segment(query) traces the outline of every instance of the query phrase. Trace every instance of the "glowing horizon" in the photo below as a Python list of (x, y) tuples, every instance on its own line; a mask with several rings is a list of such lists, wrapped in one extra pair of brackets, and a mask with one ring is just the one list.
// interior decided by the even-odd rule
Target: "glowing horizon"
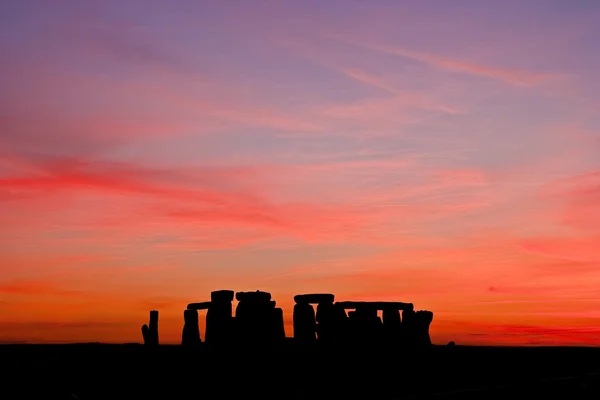
[(600, 345), (600, 57), (598, 53), (600, 4), (588, 2), (439, 2), (310, 0), (296, 4), (263, 0), (206, 3), (182, 0), (175, 6), (156, 1), (49, 2), (25, 0), (0, 4), (0, 311), (0, 342), (139, 342), (150, 309), (160, 310), (160, 343), (180, 343), (186, 304), (210, 299), (210, 290), (268, 290), (283, 309), (288, 337), (295, 293), (333, 292), (338, 300), (403, 300), (435, 313), (430, 332), (434, 343), (505, 345)]

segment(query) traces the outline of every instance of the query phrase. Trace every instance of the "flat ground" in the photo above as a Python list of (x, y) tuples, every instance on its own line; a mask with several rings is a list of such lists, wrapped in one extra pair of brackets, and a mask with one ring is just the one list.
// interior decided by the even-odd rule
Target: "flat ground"
[(15, 393), (14, 399), (40, 399), (65, 398), (71, 392), (82, 400), (103, 399), (227, 399), (231, 398), (314, 399), (415, 399), (419, 398), (460, 399), (491, 399), (512, 396), (560, 396), (571, 399), (600, 398), (600, 348), (435, 347), (425, 354), (410, 354), (395, 352), (363, 353), (349, 349), (343, 352), (300, 351), (291, 345), (278, 351), (235, 353), (231, 351), (214, 352), (204, 348), (190, 350), (177, 346), (162, 346), (153, 349), (138, 345), (10, 345), (0, 346), (1, 380), (4, 393)]

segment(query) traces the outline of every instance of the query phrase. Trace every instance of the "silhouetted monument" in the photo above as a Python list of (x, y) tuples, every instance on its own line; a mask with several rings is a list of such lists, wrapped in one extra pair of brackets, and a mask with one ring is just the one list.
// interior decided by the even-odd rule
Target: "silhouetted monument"
[(150, 319), (148, 325), (144, 324), (142, 327), (142, 332), (144, 343), (145, 345), (156, 346), (159, 344), (158, 327), (158, 319), (159, 313), (155, 309), (150, 312)]
[[(385, 350), (393, 350), (399, 347), (411, 349), (432, 346), (429, 330), (433, 317), (433, 313), (425, 310), (415, 312), (413, 303), (392, 302), (343, 301), (336, 303), (334, 294), (299, 294), (294, 297), (295, 304), (293, 313), (294, 341), (297, 345), (309, 347), (318, 343), (323, 347), (335, 346)], [(286, 339), (285, 334), (283, 312), (271, 298), (271, 293), (259, 291), (235, 293), (231, 290), (211, 291), (211, 302), (189, 303), (184, 313), (184, 327), (182, 333), (182, 345), (187, 346), (199, 345), (202, 341), (200, 335), (198, 310), (207, 310), (205, 342), (210, 345), (231, 345), (236, 343), (249, 348), (258, 346), (284, 344)], [(158, 311), (150, 311), (150, 326), (144, 325), (142, 329), (145, 345), (158, 345)], [(232, 307), (234, 295), (238, 302), (234, 318)], [(312, 305), (316, 303), (316, 312)], [(381, 311), (381, 317), (377, 314)]]

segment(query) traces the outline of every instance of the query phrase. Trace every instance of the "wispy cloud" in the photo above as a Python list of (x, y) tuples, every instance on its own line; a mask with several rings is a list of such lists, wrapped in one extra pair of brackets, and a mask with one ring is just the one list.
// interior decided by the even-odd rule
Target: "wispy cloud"
[(507, 68), (486, 65), (440, 55), (410, 50), (396, 45), (368, 44), (358, 40), (343, 38), (336, 35), (330, 35), (331, 39), (337, 40), (371, 50), (395, 55), (408, 58), (417, 61), (445, 70), (464, 73), (499, 80), (512, 85), (519, 86), (533, 86), (545, 83), (556, 78), (556, 75), (532, 71)]
[(70, 290), (59, 287), (52, 283), (43, 281), (23, 279), (4, 283), (0, 283), (0, 293), (7, 295), (34, 296), (46, 295), (61, 296), (68, 296), (77, 294), (77, 291)]

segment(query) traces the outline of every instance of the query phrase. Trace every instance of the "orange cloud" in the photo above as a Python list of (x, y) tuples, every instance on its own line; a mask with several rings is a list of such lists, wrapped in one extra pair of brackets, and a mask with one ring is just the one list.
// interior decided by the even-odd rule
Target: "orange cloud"
[(41, 295), (57, 295), (62, 296), (67, 295), (73, 295), (77, 293), (77, 291), (68, 290), (58, 287), (52, 283), (43, 281), (22, 279), (6, 283), (0, 283), (0, 294), (11, 295), (36, 296)]

